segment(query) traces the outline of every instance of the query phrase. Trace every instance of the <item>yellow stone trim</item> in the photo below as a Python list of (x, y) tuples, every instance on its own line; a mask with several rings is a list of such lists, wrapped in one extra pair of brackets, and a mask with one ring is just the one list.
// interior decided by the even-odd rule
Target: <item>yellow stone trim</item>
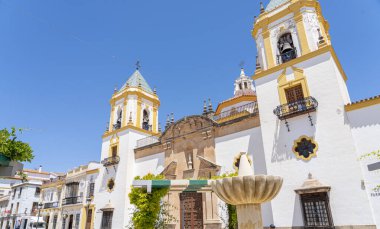
[(99, 169), (97, 169), (99, 168), (87, 171), (86, 172), (87, 175), (99, 173)]
[(269, 69), (275, 66), (273, 51), (272, 49), (270, 37), (270, 32), (266, 29), (263, 33), (263, 37), (265, 53), (267, 66), (266, 69)]
[(305, 98), (310, 96), (309, 88), (308, 87), (307, 80), (303, 73), (303, 71), (304, 70), (293, 67), (292, 68), (294, 75), (294, 80), (288, 81), (287, 82), (286, 75), (286, 68), (278, 78), (278, 91), (281, 105), (289, 103), (287, 102), (285, 90), (292, 87), (300, 85), (302, 86), (303, 94)]
[(123, 107), (122, 126), (125, 126), (127, 121), (127, 115), (126, 117), (127, 111), (127, 106), (128, 102), (127, 97), (124, 98)]
[(80, 225), (80, 229), (86, 229), (87, 214), (88, 210), (92, 209), (92, 214), (91, 225), (90, 229), (93, 229), (94, 227), (94, 223), (95, 207), (92, 203), (89, 207), (85, 206), (82, 208), (82, 212), (81, 216), (82, 214)]
[(106, 132), (108, 133), (103, 134), (102, 138), (105, 138), (121, 132), (126, 130), (131, 129), (141, 132), (145, 134), (151, 135), (158, 134), (158, 132), (145, 130), (141, 128), (137, 127), (136, 126), (127, 124), (127, 126), (121, 128), (111, 132)]
[(243, 117), (250, 114), (250, 112), (246, 111), (245, 111), (232, 115), (229, 116), (218, 120), (216, 122), (220, 124), (221, 123), (227, 122), (238, 118)]
[(115, 108), (115, 104), (113, 104), (115, 103), (111, 104), (111, 112), (110, 112), (111, 114), (109, 126), (109, 131), (112, 131), (113, 129), (114, 114)]
[(116, 146), (117, 148), (117, 154), (119, 157), (119, 137), (116, 133), (115, 136), (114, 134), (110, 140), (109, 150), (108, 155), (110, 157), (112, 157), (112, 148)]
[(307, 35), (306, 37), (306, 32), (303, 20), (303, 15), (298, 11), (295, 15), (295, 20), (298, 33), (299, 41), (301, 47), (301, 51), (300, 54), (303, 55), (310, 53), (310, 48), (308, 42)]
[(158, 108), (155, 106), (153, 106), (153, 124), (152, 131), (154, 132), (158, 131), (157, 124), (157, 112)]
[(358, 102), (345, 105), (345, 109), (347, 112), (364, 108), (371, 106), (378, 105), (380, 104), (380, 96), (375, 96), (377, 97), (369, 98), (371, 99), (362, 100)]
[(136, 109), (137, 114), (136, 123), (135, 122), (136, 127), (142, 128), (140, 127), (142, 127), (141, 120), (142, 106), (141, 108), (142, 103), (141, 98), (138, 98), (137, 101), (137, 111)]
[[(136, 91), (124, 90), (122, 92), (115, 95), (111, 97), (110, 103), (113, 104), (117, 101), (123, 98), (128, 98), (129, 95), (135, 95), (139, 98), (142, 98), (151, 102), (158, 107), (160, 106), (160, 101), (157, 96), (158, 95), (151, 95), (144, 91), (140, 89), (136, 88), (135, 87)], [(130, 86), (129, 88), (131, 88)]]
[[(253, 29), (251, 33), (254, 38), (257, 37), (257, 34), (260, 29), (263, 29), (268, 28), (268, 25), (292, 13), (295, 15), (304, 7), (312, 7), (316, 9), (317, 16), (318, 15), (322, 15), (320, 4), (317, 1), (313, 0), (303, 0), (299, 1), (293, 1), (291, 5), (287, 7), (273, 15), (269, 16), (269, 13), (267, 12), (260, 14), (256, 21), (257, 21), (255, 24)], [(330, 27), (326, 26), (327, 22), (328, 21), (324, 20), (321, 23), (326, 27), (324, 28), (328, 28)]]
[(345, 81), (347, 80), (347, 77), (336, 54), (332, 46), (328, 45), (324, 47), (317, 50), (304, 55), (285, 63), (274, 67), (270, 69), (263, 71), (260, 73), (253, 76), (251, 77), (255, 80), (257, 80), (261, 78), (266, 76), (297, 64), (307, 60), (318, 56), (327, 52), (330, 52), (332, 57), (337, 65), (338, 69), (340, 72), (342, 76)]
[(251, 96), (242, 96), (234, 98), (231, 99), (223, 102), (219, 104), (216, 110), (215, 115), (217, 115), (221, 113), (222, 109), (225, 109), (223, 108), (228, 107), (237, 104), (241, 102), (248, 101), (257, 101), (257, 97), (253, 95), (249, 95)]
[[(314, 141), (314, 139), (304, 135), (298, 138), (298, 139), (294, 141), (294, 144), (292, 150), (295, 155), (297, 158), (305, 161), (309, 161), (314, 157), (316, 157), (316, 152), (317, 152), (319, 147), (317, 142)], [(295, 151), (295, 149), (298, 143), (300, 143), (303, 138), (304, 140), (304, 138), (310, 141), (314, 144), (316, 145), (316, 146), (313, 151), (308, 158), (301, 156)]]

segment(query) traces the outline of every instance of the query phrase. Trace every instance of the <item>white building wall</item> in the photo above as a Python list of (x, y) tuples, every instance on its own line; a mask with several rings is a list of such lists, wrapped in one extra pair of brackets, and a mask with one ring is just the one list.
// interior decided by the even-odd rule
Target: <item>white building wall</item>
[[(327, 53), (296, 65), (295, 67), (303, 69), (309, 85), (310, 94), (318, 100), (319, 104), (318, 111), (312, 114), (314, 126), (310, 125), (307, 115), (299, 116), (288, 120), (291, 132), (287, 131), (284, 121), (280, 122), (272, 112), (280, 103), (277, 86), (277, 78), (281, 75), (280, 71), (256, 80), (256, 84), (264, 149), (268, 174), (282, 176), (284, 180), (283, 187), (279, 195), (272, 202), (274, 222), (277, 227), (303, 226), (303, 222), (300, 201), (294, 190), (301, 187), (310, 172), (321, 182), (331, 186), (330, 203), (335, 226), (348, 225), (369, 225), (374, 224), (367, 196), (361, 185), (363, 177), (357, 158), (350, 129), (344, 118), (344, 99), (339, 87), (338, 76), (335, 72), (335, 64), (329, 53)], [(317, 156), (308, 162), (297, 159), (291, 150), (295, 140), (302, 135), (307, 135), (314, 138), (319, 145)]]
[(151, 173), (157, 175), (161, 173), (164, 169), (165, 163), (165, 152), (161, 152), (156, 154), (137, 159), (135, 163), (134, 169), (135, 171), (134, 172), (135, 176), (139, 176), (142, 177), (149, 173)]
[[(267, 174), (262, 138), (261, 129), (262, 128), (258, 127), (217, 138), (215, 140), (216, 164), (222, 166), (221, 170), (221, 174), (228, 172), (235, 172), (233, 165), (234, 158), (241, 152), (247, 152), (250, 158), (252, 159), (254, 171), (256, 175), (263, 174)], [(264, 225), (268, 226), (273, 223), (272, 211), (270, 202), (262, 205), (262, 209), (263, 221)]]
[[(96, 207), (95, 214), (95, 229), (100, 229), (102, 217), (102, 212), (100, 209), (110, 205), (114, 208), (112, 224), (114, 228), (123, 228), (129, 224), (130, 215), (129, 211), (131, 207), (129, 203), (128, 193), (130, 192), (130, 187), (135, 176), (134, 172), (135, 164), (134, 150), (137, 140), (148, 136), (148, 135), (129, 129), (117, 134), (119, 137), (119, 151), (120, 162), (114, 166), (110, 166), (106, 168), (102, 166), (100, 169), (99, 176), (96, 182), (95, 191), (96, 195), (94, 201)], [(103, 139), (102, 150), (102, 155), (101, 160), (108, 157), (111, 136)], [(107, 185), (108, 180), (113, 178), (115, 182), (115, 186), (113, 191), (109, 192)]]
[[(380, 150), (380, 145), (379, 141), (380, 135), (380, 106), (379, 104), (353, 111), (347, 112), (347, 119), (350, 124), (353, 136), (355, 141), (357, 152), (357, 156), (359, 157), (365, 154)], [(380, 185), (380, 170), (374, 171), (369, 171), (368, 166), (369, 165), (380, 161), (374, 157), (370, 157), (362, 160), (362, 169), (364, 174), (365, 180), (365, 185), (372, 207), (372, 213), (375, 219), (378, 228), (380, 228), (380, 191), (375, 191), (374, 188), (378, 185)]]

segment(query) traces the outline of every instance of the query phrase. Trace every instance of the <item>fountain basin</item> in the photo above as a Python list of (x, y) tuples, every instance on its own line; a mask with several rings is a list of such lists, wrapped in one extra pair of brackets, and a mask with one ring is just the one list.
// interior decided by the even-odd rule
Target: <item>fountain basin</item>
[(277, 196), (282, 186), (283, 181), (282, 177), (277, 176), (261, 175), (252, 175), (248, 176), (244, 176), (232, 177), (225, 178), (218, 180), (212, 182), (212, 189), (220, 199), (229, 204), (234, 205), (259, 204), (270, 201)]

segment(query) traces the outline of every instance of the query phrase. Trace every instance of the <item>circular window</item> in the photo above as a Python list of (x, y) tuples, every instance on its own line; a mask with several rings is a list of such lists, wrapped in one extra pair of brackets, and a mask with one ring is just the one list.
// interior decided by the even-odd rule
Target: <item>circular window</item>
[(314, 156), (316, 156), (316, 153), (318, 149), (318, 145), (312, 138), (305, 136), (301, 136), (299, 139), (294, 142), (293, 151), (297, 158), (304, 160), (309, 160)]

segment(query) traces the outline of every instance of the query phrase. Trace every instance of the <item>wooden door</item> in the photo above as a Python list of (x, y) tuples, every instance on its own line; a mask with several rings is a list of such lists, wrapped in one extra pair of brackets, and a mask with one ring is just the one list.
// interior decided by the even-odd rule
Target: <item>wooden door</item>
[(185, 193), (181, 193), (180, 196), (181, 205), (180, 209), (181, 217), (181, 229), (203, 229), (203, 215), (202, 194), (200, 193), (192, 192), (189, 192)]
[(92, 209), (88, 209), (86, 223), (86, 227), (84, 228), (88, 229), (91, 229), (92, 217)]

